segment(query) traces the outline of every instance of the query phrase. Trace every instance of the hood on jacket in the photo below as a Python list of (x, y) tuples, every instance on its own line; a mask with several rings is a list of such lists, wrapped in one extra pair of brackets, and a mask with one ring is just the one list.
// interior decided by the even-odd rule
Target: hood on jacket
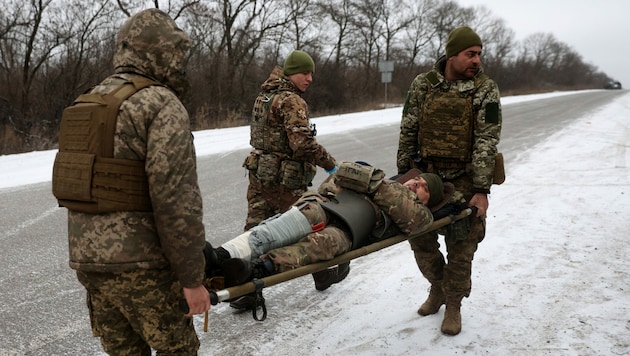
[(289, 91), (294, 92), (301, 95), (302, 93), (290, 80), (283, 72), (283, 68), (279, 66), (275, 66), (270, 75), (261, 86), (262, 90), (267, 92), (280, 91)]
[(116, 51), (113, 60), (116, 73), (132, 72), (150, 77), (168, 86), (180, 95), (188, 86), (185, 72), (186, 58), (191, 45), (189, 37), (180, 29), (169, 15), (158, 9), (146, 9), (129, 18), (120, 28), (117, 38)]

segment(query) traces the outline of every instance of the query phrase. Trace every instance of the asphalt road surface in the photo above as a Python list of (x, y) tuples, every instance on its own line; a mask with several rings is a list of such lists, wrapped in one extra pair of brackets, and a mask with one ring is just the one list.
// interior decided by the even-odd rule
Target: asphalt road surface
[[(13, 188), (0, 189), (0, 281), (0, 355), (93, 355), (102, 353), (98, 339), (92, 337), (86, 308), (84, 303), (85, 293), (74, 273), (68, 266), (66, 231), (66, 210), (57, 207), (49, 182)], [(575, 119), (606, 104), (619, 95), (619, 91), (595, 91), (503, 106), (503, 130), (500, 150), (504, 153), (508, 172), (510, 161), (524, 149), (541, 141)], [(247, 178), (241, 165), (248, 149), (223, 154), (198, 157), (198, 167), (203, 196), (207, 239), (215, 245), (221, 244), (242, 231), (246, 210), (245, 194), (247, 185)], [(366, 161), (383, 169), (388, 173), (395, 174), (395, 159), (397, 147), (398, 125), (380, 127), (317, 137), (338, 159)], [(235, 335), (229, 339), (237, 343), (242, 326), (227, 325), (230, 321), (217, 320), (218, 326), (228, 332), (234, 327)], [(320, 168), (314, 184), (318, 184), (325, 177)], [(299, 284), (289, 284), (282, 288), (300, 288)], [(212, 338), (203, 336), (202, 343), (209, 342)]]

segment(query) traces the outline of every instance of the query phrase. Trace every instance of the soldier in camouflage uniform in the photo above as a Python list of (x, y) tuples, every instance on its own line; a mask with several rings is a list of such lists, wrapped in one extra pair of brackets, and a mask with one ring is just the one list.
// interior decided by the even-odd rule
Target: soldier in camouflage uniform
[[(72, 203), (60, 200), (68, 209), (68, 233), (70, 265), (87, 291), (87, 301), (93, 334), (99, 337), (106, 353), (114, 355), (150, 355), (153, 348), (159, 354), (196, 355), (199, 345), (191, 315), (203, 313), (210, 308), (209, 293), (203, 285), (205, 262), (203, 252), (205, 237), (201, 196), (196, 171), (195, 154), (188, 113), (178, 97), (187, 85), (184, 68), (190, 40), (168, 15), (157, 9), (149, 9), (134, 15), (125, 22), (119, 31), (114, 59), (115, 73), (91, 90), (92, 94), (108, 93), (126, 82), (149, 79), (156, 83), (136, 92), (122, 103), (115, 124), (111, 170), (107, 173), (115, 178), (122, 177), (123, 167), (138, 164), (145, 178), (138, 183), (148, 187), (142, 198), (149, 200), (148, 209), (87, 212), (72, 208)], [(182, 312), (178, 304), (184, 298), (188, 304), (189, 314)], [(64, 135), (63, 120), (60, 132), (60, 154)], [(65, 180), (63, 173), (58, 173), (57, 180)]]
[[(248, 170), (249, 182), (247, 193), (248, 211), (244, 230), (247, 231), (269, 217), (285, 212), (307, 189), (315, 175), (317, 165), (322, 167), (330, 174), (336, 169), (336, 161), (328, 151), (315, 140), (316, 130), (309, 122), (307, 102), (301, 97), (312, 81), (315, 68), (313, 59), (305, 51), (293, 50), (285, 60), (283, 68), (276, 65), (268, 78), (261, 86), (261, 91), (255, 101), (252, 114), (250, 142), (253, 149), (245, 160), (243, 166)], [(230, 304), (233, 308), (246, 309), (253, 307), (254, 295), (244, 296)], [(315, 282), (328, 277), (328, 271), (312, 274)], [(336, 274), (338, 270), (332, 269), (331, 273)]]
[(335, 160), (329, 152), (315, 140), (315, 129), (309, 124), (308, 107), (302, 96), (312, 81), (315, 68), (313, 60), (306, 52), (295, 50), (285, 59), (284, 68), (276, 66), (268, 78), (261, 86), (261, 91), (255, 101), (252, 115), (250, 144), (254, 148), (244, 162), (244, 166), (249, 172), (249, 185), (247, 193), (248, 211), (245, 227), (245, 232), (267, 218), (286, 211), (306, 191), (316, 172), (316, 167), (319, 166), (330, 172), (334, 171), (336, 164)]
[[(440, 178), (434, 174), (417, 172), (406, 176), (403, 182), (384, 179), (381, 169), (372, 171), (370, 183), (363, 190), (356, 185), (348, 185), (343, 175), (347, 162), (343, 162), (338, 171), (321, 184), (317, 192), (305, 193), (292, 208), (278, 217), (267, 220), (244, 234), (227, 242), (217, 249), (217, 254), (224, 257), (217, 262), (225, 261), (222, 266), (208, 266), (212, 270), (222, 269), (228, 286), (242, 283), (254, 276), (260, 278), (274, 273), (283, 272), (302, 266), (331, 259), (352, 249), (401, 233), (409, 235), (418, 233), (432, 224), (434, 218), (429, 207), (437, 207), (445, 202), (444, 186)], [(319, 285), (318, 289), (323, 290), (346, 277), (348, 270), (340, 277)]]
[(447, 304), (441, 329), (444, 334), (455, 335), (461, 331), (461, 299), (469, 296), (471, 288), (471, 265), (477, 246), (484, 238), (488, 201), (500, 136), (502, 121), (499, 88), (483, 71), (480, 62), (482, 43), (478, 35), (468, 27), (460, 27), (450, 32), (446, 46), (446, 55), (440, 58), (431, 71), (418, 75), (412, 82), (403, 111), (397, 157), (398, 172), (405, 172), (413, 167), (437, 174), (446, 182), (451, 182), (457, 190), (462, 192), (469, 205), (478, 207), (478, 214), (469, 218), (470, 226), (468, 232), (445, 238), (448, 255), (448, 264), (440, 251), (437, 234), (432, 232), (410, 241), (419, 269), (431, 284), (429, 297), (417, 312), (421, 315), (436, 314), (442, 305)]

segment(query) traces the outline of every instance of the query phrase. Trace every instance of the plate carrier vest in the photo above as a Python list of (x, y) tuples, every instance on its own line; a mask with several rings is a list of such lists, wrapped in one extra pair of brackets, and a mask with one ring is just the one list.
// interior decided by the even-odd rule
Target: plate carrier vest
[(149, 86), (163, 84), (143, 77), (139, 77), (131, 81), (121, 80), (121, 84), (108, 94), (81, 94), (63, 113), (60, 126), (59, 139), (59, 151), (56, 156), (53, 168), (52, 186), (53, 194), (58, 200), (59, 205), (74, 211), (94, 214), (121, 211), (152, 211), (147, 179), (144, 167), (145, 161), (113, 158), (114, 133), (120, 106), (129, 97), (140, 90)]
[[(427, 75), (427, 91), (420, 121), (420, 126), (422, 130), (418, 132), (420, 145), (420, 156), (424, 162), (432, 163), (435, 168), (442, 169), (464, 169), (467, 163), (471, 162), (472, 152), (473, 132), (475, 124), (473, 101), (473, 90), (468, 90), (464, 92), (458, 92), (444, 91), (438, 88), (439, 83), (436, 73), (432, 72)], [(479, 88), (484, 81), (489, 77), (483, 73), (474, 78), (474, 89)]]

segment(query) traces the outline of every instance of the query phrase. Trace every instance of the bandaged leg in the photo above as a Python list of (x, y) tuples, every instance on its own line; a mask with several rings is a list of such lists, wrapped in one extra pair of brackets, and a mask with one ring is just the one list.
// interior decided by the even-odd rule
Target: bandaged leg
[(249, 239), (251, 250), (251, 258), (256, 258), (272, 249), (292, 244), (302, 239), (303, 237), (312, 232), (311, 224), (298, 208), (294, 206), (286, 212), (277, 217), (266, 220), (250, 230), (251, 234)]
[(229, 252), (231, 258), (241, 258), (247, 260), (251, 259), (252, 250), (250, 246), (249, 237), (250, 239), (251, 229), (238, 236), (228, 241), (220, 246)]

